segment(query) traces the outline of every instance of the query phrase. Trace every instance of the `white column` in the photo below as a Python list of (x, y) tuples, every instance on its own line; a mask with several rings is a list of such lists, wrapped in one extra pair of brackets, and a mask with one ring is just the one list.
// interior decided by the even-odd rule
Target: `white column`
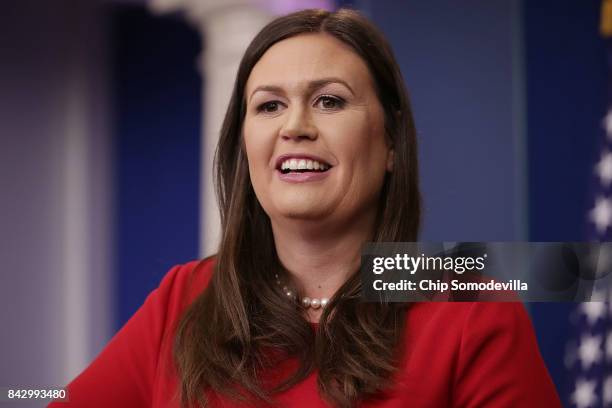
[(199, 64), (203, 79), (203, 121), (201, 149), (200, 230), (200, 255), (204, 257), (216, 252), (220, 236), (219, 213), (215, 195), (212, 174), (214, 152), (216, 147), (223, 119), (233, 88), (235, 77), (239, 63), (248, 45), (261, 28), (277, 14), (283, 14), (305, 8), (331, 8), (331, 1), (327, 0), (193, 0), (151, 0), (151, 9), (155, 12), (162, 13), (182, 11), (201, 33), (204, 47)]

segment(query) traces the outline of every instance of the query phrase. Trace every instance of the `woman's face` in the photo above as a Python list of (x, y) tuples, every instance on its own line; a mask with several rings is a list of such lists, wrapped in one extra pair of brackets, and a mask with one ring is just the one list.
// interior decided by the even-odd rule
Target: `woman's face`
[(273, 221), (282, 219), (358, 221), (364, 214), (375, 211), (385, 172), (392, 169), (392, 153), (386, 141), (384, 129), (384, 112), (375, 92), (373, 80), (364, 61), (346, 45), (328, 34), (304, 34), (281, 41), (270, 48), (255, 65), (247, 82), (245, 96), (247, 109), (243, 127), (243, 133), (252, 185), (263, 208)]

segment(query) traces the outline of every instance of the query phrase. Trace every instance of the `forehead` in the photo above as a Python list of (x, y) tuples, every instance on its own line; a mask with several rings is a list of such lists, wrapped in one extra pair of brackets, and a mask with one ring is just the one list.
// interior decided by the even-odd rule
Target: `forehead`
[(247, 95), (256, 87), (261, 85), (298, 86), (317, 79), (329, 77), (337, 77), (347, 82), (354, 90), (370, 87), (372, 83), (366, 63), (349, 46), (329, 35), (320, 33), (314, 34), (303, 34), (280, 41), (268, 49), (253, 68), (247, 82), (246, 89)]

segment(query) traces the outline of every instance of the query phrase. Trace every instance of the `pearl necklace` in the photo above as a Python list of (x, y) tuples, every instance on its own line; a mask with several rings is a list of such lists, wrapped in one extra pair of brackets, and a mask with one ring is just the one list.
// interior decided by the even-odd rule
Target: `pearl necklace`
[[(317, 299), (319, 298), (302, 297), (301, 302), (302, 306), (306, 308), (310, 307), (314, 309), (322, 308), (326, 307), (329, 302), (329, 298), (325, 298)], [(290, 299), (295, 300), (296, 294), (291, 289), (286, 286), (283, 286), (282, 289), (285, 295)], [(281, 286), (281, 282), (277, 273), (275, 276), (277, 285)]]

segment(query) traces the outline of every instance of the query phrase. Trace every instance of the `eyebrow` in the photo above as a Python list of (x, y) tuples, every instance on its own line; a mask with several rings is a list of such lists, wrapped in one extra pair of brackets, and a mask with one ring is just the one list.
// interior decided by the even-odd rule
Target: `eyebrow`
[[(355, 94), (353, 90), (346, 81), (336, 77), (328, 77), (315, 80), (308, 82), (307, 89), (310, 92), (325, 86), (332, 83), (338, 83), (345, 86), (353, 95)], [(279, 93), (283, 91), (282, 87), (274, 85), (261, 85), (254, 89), (248, 99), (249, 103), (254, 94), (259, 91), (267, 91), (272, 92)]]

